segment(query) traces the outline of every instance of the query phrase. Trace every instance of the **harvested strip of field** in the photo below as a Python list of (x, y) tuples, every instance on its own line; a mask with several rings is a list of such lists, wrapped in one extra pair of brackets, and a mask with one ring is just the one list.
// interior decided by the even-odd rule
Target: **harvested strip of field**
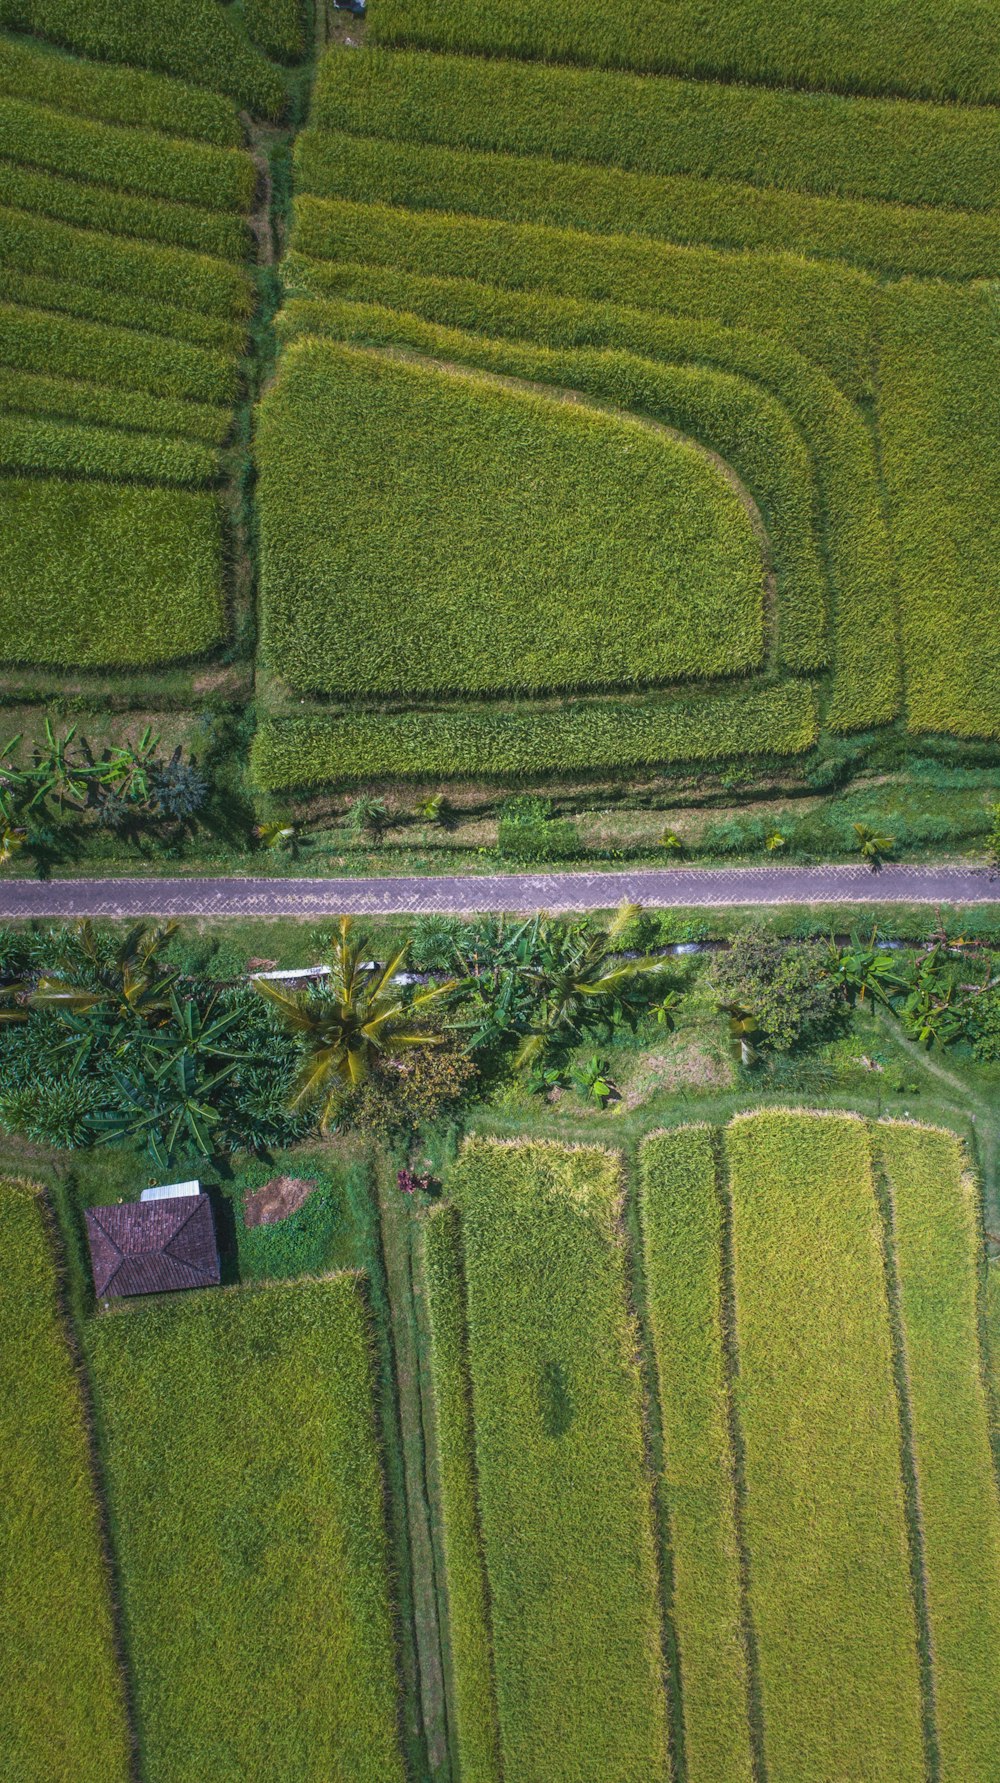
[(94, 1324), (91, 1345), (147, 1773), (159, 1783), (205, 1783), (205, 1778), (292, 1778), (304, 1783), (402, 1783), (404, 1773), (397, 1734), (397, 1692), (381, 1470), (376, 1438), (369, 1325), (361, 1278), (345, 1274), (323, 1280), (166, 1299), (103, 1317)]
[(745, 1528), (750, 1557), (750, 1599), (758, 1643), (768, 1783), (828, 1783), (829, 1778), (892, 1778), (893, 1783), (922, 1783), (925, 1777), (915, 1616), (912, 1602), (888, 1307), (868, 1129), (858, 1118), (777, 1111), (735, 1119), (726, 1136), (732, 1197), (739, 1412), (745, 1444)]
[(672, 1615), (678, 1643), (687, 1774), (692, 1783), (748, 1783), (753, 1773), (749, 1721), (748, 1682), (735, 1502), (734, 1459), (730, 1437), (728, 1390), (722, 1344), (722, 1215), (716, 1183), (716, 1157), (709, 1127), (691, 1127), (652, 1137), (641, 1148), (640, 1203), (648, 1312), (655, 1352), (663, 1430), (664, 1470), (673, 1570)]
[(670, 761), (706, 761), (736, 754), (797, 755), (810, 747), (818, 733), (814, 692), (806, 682), (790, 681), (735, 691), (631, 701), (571, 699), (560, 705), (520, 702), (516, 706), (450, 705), (435, 709), (279, 718), (259, 724), (251, 749), (255, 784), (263, 790), (286, 790), (318, 785), (437, 776), (523, 778), (533, 773), (655, 765)]
[(213, 493), (26, 476), (0, 478), (0, 660), (81, 667), (150, 665), (185, 659), (213, 647), (225, 633), (225, 613), (221, 583), (222, 551), (219, 505)]
[(614, 686), (741, 673), (760, 665), (764, 647), (762, 550), (743, 504), (718, 469), (690, 444), (647, 429), (634, 420), (426, 363), (411, 363), (327, 342), (307, 341), (289, 349), (258, 420), (264, 643), (272, 667), (299, 690), (358, 694), (529, 691), (563, 687)]
[(619, 1227), (619, 1161), (604, 1150), (471, 1141), (451, 1174), (450, 1185), (461, 1211), (468, 1299), (468, 1343), (475, 1423), (480, 1512), (491, 1599), (503, 1771), (518, 1783), (654, 1783), (668, 1774), (655, 1550), (644, 1453), (634, 1328), (626, 1310), (624, 1255)]
[(69, 1783), (69, 1779), (124, 1783), (132, 1774), (122, 1683), (117, 1664), (109, 1585), (104, 1561), (80, 1388), (70, 1356), (58, 1294), (57, 1271), (39, 1194), (26, 1184), (0, 1182), (0, 1241), (4, 1262), (0, 1291), (0, 1344), (4, 1373), (0, 1443), (0, 1634), (0, 1770), (7, 1783)]
[(465, 1300), (457, 1216), (454, 1208), (439, 1207), (424, 1224), (422, 1265), (430, 1329), (436, 1444), (447, 1575), (447, 1620), (456, 1739), (463, 1783), (500, 1783), (500, 1755), (486, 1578), (478, 1516), (474, 1455), (475, 1435), (466, 1349)]
[(989, 1436), (989, 1412), (980, 1356), (978, 1293), (982, 1246), (975, 1184), (968, 1173), (961, 1145), (953, 1133), (888, 1122), (875, 1128), (878, 1151), (887, 1175), (894, 1212), (894, 1232), (932, 1658), (937, 1732), (943, 1778), (987, 1779), (996, 1771), (996, 1723), (1000, 1710), (1000, 1511)]

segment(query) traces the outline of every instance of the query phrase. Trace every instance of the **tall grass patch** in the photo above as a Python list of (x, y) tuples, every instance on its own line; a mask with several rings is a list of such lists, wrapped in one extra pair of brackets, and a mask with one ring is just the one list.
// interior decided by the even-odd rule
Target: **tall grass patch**
[(689, 445), (649, 431), (633, 420), (484, 380), (328, 343), (306, 342), (289, 349), (259, 422), (264, 644), (272, 665), (300, 690), (423, 694), (625, 685), (736, 673), (759, 666), (763, 652), (763, 577), (760, 548), (746, 510), (716, 469)]
[(894, 1783), (921, 1783), (925, 1776), (915, 1614), (911, 1594), (888, 1303), (869, 1132), (858, 1118), (775, 1111), (734, 1120), (725, 1135), (732, 1201), (736, 1326), (739, 1354), (736, 1400), (745, 1443), (745, 1526), (750, 1557), (750, 1599), (758, 1641), (767, 1773), (771, 1783), (801, 1783), (804, 1778), (893, 1776)]
[(735, 1461), (730, 1434), (729, 1392), (723, 1348), (723, 1231), (713, 1138), (708, 1127), (690, 1127), (646, 1139), (640, 1154), (640, 1208), (649, 1321), (653, 1340), (663, 1432), (665, 1498), (668, 1512), (673, 1574), (672, 1618), (678, 1642), (685, 1752), (689, 1777), (749, 1783), (753, 1773), (749, 1718), (748, 1664), (736, 1515)]
[(0, 1182), (0, 1242), (4, 1261), (0, 1292), (0, 1345), (5, 1363), (0, 1440), (0, 1643), (4, 1656), (0, 1682), (0, 1768), (7, 1783), (67, 1783), (68, 1779), (100, 1778), (102, 1783), (126, 1783), (133, 1774), (122, 1684), (117, 1663), (108, 1574), (105, 1567), (83, 1405), (60, 1306), (57, 1270), (39, 1193), (25, 1183)]
[(349, 1778), (360, 1783), (404, 1783), (397, 1731), (397, 1686), (381, 1471), (376, 1438), (369, 1328), (362, 1279), (347, 1273), (325, 1279), (160, 1300), (98, 1319), (90, 1342), (146, 1766), (159, 1783), (204, 1783), (204, 1778), (295, 1777), (307, 1783)]
[(523, 1783), (648, 1783), (667, 1774), (666, 1727), (655, 1553), (632, 1320), (627, 1313), (623, 1243), (618, 1225), (619, 1161), (603, 1150), (471, 1141), (449, 1179), (461, 1213), (468, 1299), (468, 1339), (482, 1530), (492, 1607), (503, 1772)]
[(979, 1277), (982, 1264), (982, 1241), (975, 1186), (955, 1135), (897, 1122), (876, 1127), (877, 1145), (890, 1187), (917, 1488), (917, 1499), (933, 1668), (937, 1733), (943, 1777), (988, 1778), (996, 1764), (996, 1723), (1000, 1700), (1000, 1507), (990, 1445), (989, 1414), (979, 1346)]
[(466, 1345), (465, 1292), (457, 1211), (452, 1207), (438, 1207), (423, 1227), (422, 1267), (429, 1322), (435, 1434), (446, 1566), (447, 1616), (455, 1735), (463, 1783), (499, 1783), (501, 1770), (487, 1583), (479, 1522), (474, 1452), (475, 1437)]

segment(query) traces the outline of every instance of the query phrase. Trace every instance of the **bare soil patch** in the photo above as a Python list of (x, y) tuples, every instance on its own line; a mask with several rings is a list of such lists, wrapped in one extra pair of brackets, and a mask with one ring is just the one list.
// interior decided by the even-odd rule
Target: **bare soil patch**
[(245, 1225), (251, 1227), (276, 1223), (292, 1215), (303, 1205), (316, 1186), (314, 1182), (283, 1175), (272, 1179), (258, 1190), (244, 1196), (243, 1213)]

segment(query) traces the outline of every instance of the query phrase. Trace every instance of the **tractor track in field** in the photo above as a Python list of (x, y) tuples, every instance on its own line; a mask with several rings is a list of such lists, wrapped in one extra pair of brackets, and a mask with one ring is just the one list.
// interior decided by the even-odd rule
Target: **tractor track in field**
[(837, 904), (873, 907), (890, 903), (969, 906), (1000, 902), (1000, 883), (985, 866), (950, 864), (892, 865), (875, 872), (862, 865), (708, 867), (451, 875), (344, 877), (225, 876), (11, 879), (0, 883), (0, 919), (99, 917), (323, 917), (347, 913), (360, 915), (582, 912), (610, 909), (625, 899), (654, 908), (673, 908)]

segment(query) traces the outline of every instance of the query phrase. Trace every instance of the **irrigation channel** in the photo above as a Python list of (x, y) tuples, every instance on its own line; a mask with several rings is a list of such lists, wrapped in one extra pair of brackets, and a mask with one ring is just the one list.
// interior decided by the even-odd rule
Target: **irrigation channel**
[(368, 915), (548, 911), (579, 912), (612, 908), (624, 899), (655, 908), (674, 908), (796, 904), (950, 904), (959, 906), (1000, 902), (1000, 881), (985, 866), (936, 864), (886, 864), (876, 871), (862, 865), (650, 869), (527, 874), (336, 878), (254, 877), (12, 879), (0, 884), (0, 920), (38, 917), (311, 916), (346, 913)]

